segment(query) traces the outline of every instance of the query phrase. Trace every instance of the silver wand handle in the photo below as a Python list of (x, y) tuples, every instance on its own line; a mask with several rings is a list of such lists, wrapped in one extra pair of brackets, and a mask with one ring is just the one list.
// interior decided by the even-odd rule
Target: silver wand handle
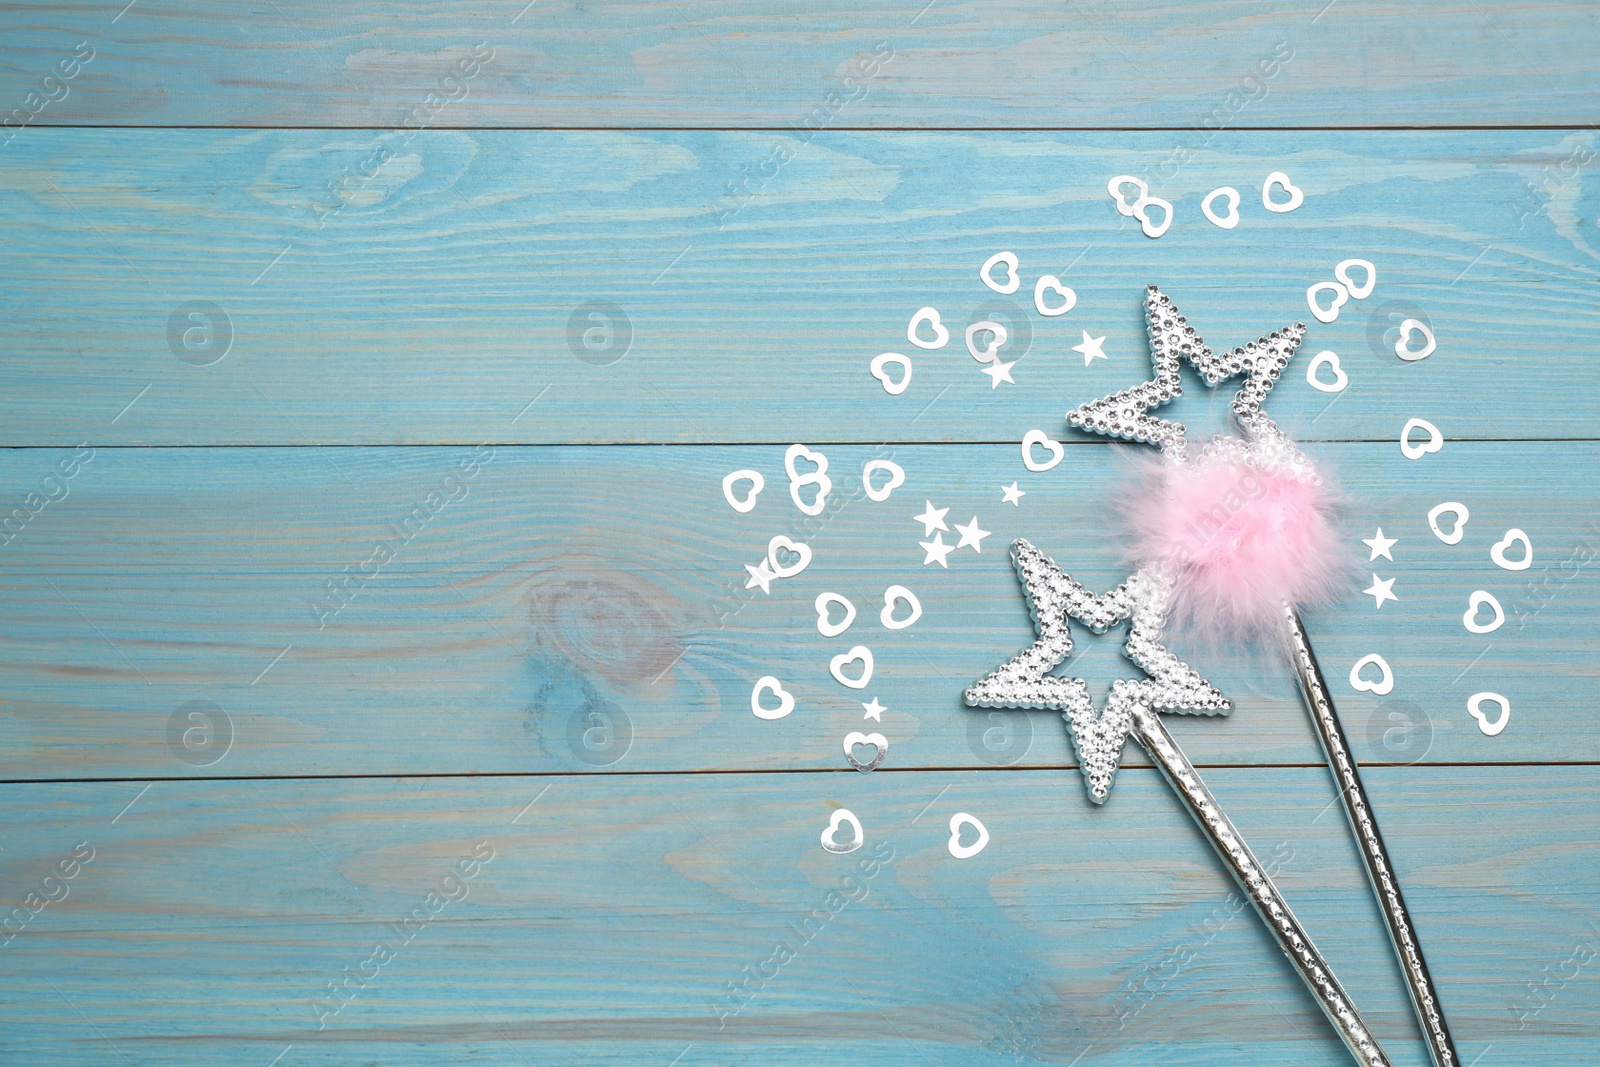
[(1358, 1063), (1364, 1067), (1390, 1067), (1389, 1061), (1363, 1022), (1349, 998), (1271, 880), (1155, 713), (1142, 705), (1133, 706), (1134, 731), (1255, 908), (1276, 941)]
[(1393, 872), (1380, 830), (1371, 810), (1362, 780), (1300, 617), (1290, 605), (1284, 605), (1284, 616), (1296, 671), (1299, 677), (1307, 708), (1335, 780), (1371, 886), (1385, 920), (1385, 925), (1403, 976), (1434, 1067), (1459, 1067), (1459, 1060), (1435, 992), (1429, 969), (1415, 933), (1399, 884)]

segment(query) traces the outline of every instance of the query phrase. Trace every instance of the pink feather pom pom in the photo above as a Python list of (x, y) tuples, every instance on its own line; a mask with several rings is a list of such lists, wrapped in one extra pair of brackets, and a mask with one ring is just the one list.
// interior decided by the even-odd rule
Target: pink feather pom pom
[(1271, 471), (1243, 462), (1237, 454), (1211, 453), (1185, 466), (1162, 463), (1145, 472), (1137, 489), (1125, 500), (1124, 511), (1131, 535), (1130, 553), (1138, 564), (1164, 563), (1176, 576), (1175, 622), (1215, 642), (1282, 634), (1283, 604), (1304, 608), (1325, 600), (1336, 591), (1348, 566), (1335, 529), (1336, 492), (1330, 485), (1307, 472)]

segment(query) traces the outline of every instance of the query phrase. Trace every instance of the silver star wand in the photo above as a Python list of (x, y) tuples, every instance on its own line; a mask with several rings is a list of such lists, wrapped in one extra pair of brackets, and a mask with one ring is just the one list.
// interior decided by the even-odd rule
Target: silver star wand
[[(1018, 540), (1012, 550), (1013, 562), (1023, 586), (1037, 635), (1035, 642), (965, 692), (966, 703), (978, 707), (1047, 708), (1061, 711), (1070, 726), (1091, 799), (1102, 804), (1110, 793), (1126, 737), (1132, 734), (1147, 751), (1254, 906), (1277, 943), (1359, 1064), (1365, 1067), (1389, 1067), (1389, 1062), (1344, 990), (1270, 878), (1160, 720), (1156, 712), (1226, 713), (1232, 707), (1224, 696), (1160, 643), (1174, 587), (1173, 579), (1158, 568), (1141, 569), (1108, 594), (1096, 595), (1066, 574), (1027, 540)], [(1124, 620), (1131, 620), (1124, 654), (1149, 677), (1115, 680), (1103, 712), (1097, 715), (1086, 680), (1049, 674), (1072, 650), (1069, 615), (1099, 633)]]
[[(1248, 896), (1360, 1064), (1387, 1062), (1303, 930), (1155, 714), (1159, 711), (1227, 712), (1228, 702), (1160, 645), (1160, 632), (1173, 608), (1234, 634), (1283, 633), (1387, 926), (1435, 1067), (1460, 1065), (1361, 780), (1296, 606), (1323, 598), (1336, 587), (1338, 554), (1323, 481), (1311, 462), (1259, 407), (1302, 341), (1306, 327), (1299, 323), (1223, 354), (1214, 355), (1167, 297), (1152, 285), (1145, 300), (1154, 378), (1069, 411), (1068, 422), (1085, 430), (1156, 445), (1165, 461), (1138, 492), (1127, 495), (1132, 552), (1142, 566), (1123, 586), (1103, 597), (1092, 596), (1024, 541), (1014, 548), (1018, 572), (1028, 590), (1039, 640), (966, 693), (968, 703), (980, 706), (1058, 708), (1070, 724), (1092, 800), (1105, 802), (1127, 733), (1132, 733), (1150, 753)], [(1084, 682), (1045, 675), (1070, 651), (1067, 614), (1097, 630), (1131, 617), (1127, 656), (1151, 678), (1116, 682), (1103, 714), (1097, 719)], [(1188, 360), (1209, 385), (1248, 374), (1230, 407), (1244, 437), (1215, 437), (1191, 462), (1183, 425), (1148, 413), (1181, 395), (1180, 364)]]
[[(1296, 351), (1307, 329), (1300, 322), (1222, 354), (1214, 354), (1164, 293), (1150, 285), (1145, 299), (1154, 378), (1135, 387), (1083, 405), (1067, 414), (1069, 423), (1090, 431), (1156, 445), (1165, 460), (1161, 472), (1132, 497), (1131, 519), (1139, 557), (1159, 561), (1173, 573), (1191, 618), (1203, 617), (1228, 636), (1274, 635), (1283, 637), (1379, 908), (1434, 1067), (1459, 1067), (1460, 1063), (1421, 948), (1355, 761), (1297, 607), (1329, 598), (1338, 590), (1341, 554), (1331, 516), (1331, 495), (1315, 466), (1260, 407)], [(1191, 461), (1183, 425), (1148, 414), (1181, 394), (1180, 361), (1188, 361), (1210, 387), (1243, 374), (1246, 381), (1229, 406), (1243, 437), (1216, 437)]]

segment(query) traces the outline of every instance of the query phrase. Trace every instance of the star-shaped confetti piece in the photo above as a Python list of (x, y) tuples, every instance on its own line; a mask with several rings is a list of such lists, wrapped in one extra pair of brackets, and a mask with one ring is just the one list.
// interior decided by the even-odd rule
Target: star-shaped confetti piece
[(925, 511), (921, 514), (914, 517), (914, 521), (921, 522), (924, 526), (924, 536), (931, 536), (935, 530), (948, 531), (949, 527), (945, 524), (945, 517), (950, 508), (935, 509), (930, 501), (925, 501)]
[(1026, 495), (1025, 491), (1020, 490), (1015, 480), (1011, 485), (1002, 487), (1003, 501), (1014, 506), (1020, 506), (1020, 499)]
[(870, 703), (862, 702), (861, 705), (864, 709), (864, 720), (867, 719), (881, 723), (881, 717), (882, 713), (888, 710), (885, 706), (881, 705), (875, 696)]
[(1396, 579), (1392, 578), (1381, 581), (1374, 572), (1372, 585), (1362, 592), (1375, 598), (1375, 607), (1380, 609), (1386, 600), (1392, 600), (1398, 602), (1398, 597), (1392, 590)]
[(763, 558), (755, 565), (743, 565), (750, 575), (744, 588), (749, 589), (759, 586), (765, 594), (770, 595), (770, 582), (779, 577), (770, 566), (767, 559)]
[[(1224, 696), (1160, 643), (1172, 590), (1172, 581), (1157, 571), (1139, 571), (1106, 595), (1096, 595), (1068, 576), (1027, 540), (1017, 540), (1012, 549), (1013, 564), (1023, 585), (1037, 636), (1034, 643), (966, 690), (965, 702), (974, 707), (1059, 709), (1070, 726), (1091, 800), (1102, 804), (1109, 795), (1136, 706), (1161, 711), (1225, 713), (1232, 707)], [(1097, 714), (1086, 680), (1050, 674), (1073, 648), (1067, 616), (1075, 618), (1099, 633), (1122, 621), (1131, 621), (1124, 653), (1148, 678), (1114, 680), (1103, 712)]]
[(968, 525), (956, 524), (955, 529), (961, 535), (956, 548), (971, 546), (975, 552), (981, 553), (981, 542), (983, 538), (991, 535), (990, 531), (983, 530), (978, 526), (978, 522), (975, 515)]
[(1002, 381), (1012, 384), (1016, 384), (1010, 373), (1012, 367), (1016, 366), (1016, 361), (1002, 362), (995, 360), (984, 367), (982, 372), (991, 376), (991, 389), (997, 388)]
[(1106, 339), (1106, 336), (1093, 337), (1084, 329), (1082, 333), (1083, 343), (1072, 347), (1072, 350), (1081, 353), (1084, 357), (1084, 366), (1089, 366), (1094, 359), (1108, 359), (1101, 346)]
[(1369, 561), (1374, 561), (1380, 557), (1393, 561), (1391, 550), (1393, 546), (1399, 539), (1385, 537), (1380, 526), (1376, 531), (1375, 536), (1369, 539), (1362, 539), (1363, 543), (1368, 546), (1370, 550)]
[(936, 533), (932, 541), (924, 541), (919, 543), (926, 553), (923, 565), (928, 565), (936, 562), (948, 570), (947, 556), (958, 546), (947, 545), (943, 540), (941, 533)]

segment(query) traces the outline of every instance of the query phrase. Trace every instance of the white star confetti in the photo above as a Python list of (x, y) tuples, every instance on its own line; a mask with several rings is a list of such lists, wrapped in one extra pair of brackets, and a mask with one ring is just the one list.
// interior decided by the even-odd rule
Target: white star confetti
[(935, 562), (948, 569), (947, 557), (956, 546), (948, 545), (944, 542), (940, 533), (936, 533), (932, 541), (919, 542), (926, 554), (923, 564), (925, 566)]
[(888, 710), (885, 706), (881, 705), (876, 697), (869, 703), (864, 702), (860, 705), (865, 709), (864, 720), (870, 719), (870, 720), (881, 723), (881, 715)]
[(1368, 546), (1370, 550), (1369, 561), (1374, 561), (1380, 557), (1393, 561), (1391, 550), (1393, 545), (1397, 543), (1398, 539), (1385, 537), (1380, 526), (1376, 531), (1374, 538), (1362, 539), (1363, 543)]
[(945, 517), (950, 508), (935, 509), (930, 501), (926, 501), (924, 513), (914, 517), (914, 521), (921, 522), (924, 526), (924, 536), (931, 536), (935, 530), (948, 531), (949, 527), (945, 524)]
[(957, 524), (954, 529), (960, 533), (960, 538), (956, 548), (971, 546), (977, 552), (981, 553), (981, 542), (983, 538), (991, 535), (990, 531), (983, 530), (978, 526), (978, 522), (975, 515), (968, 525)]
[(991, 389), (997, 388), (1002, 381), (1012, 384), (1016, 384), (1010, 373), (1012, 367), (1016, 366), (1016, 361), (1002, 363), (997, 360), (988, 364), (983, 368), (983, 372), (991, 377)]
[(770, 581), (779, 577), (771, 568), (767, 559), (763, 558), (757, 565), (744, 565), (745, 569), (750, 573), (750, 577), (747, 581), (745, 588), (750, 589), (759, 586), (765, 594), (770, 595)]
[(1380, 609), (1386, 600), (1399, 601), (1397, 595), (1393, 593), (1392, 589), (1396, 579), (1392, 578), (1381, 581), (1375, 573), (1372, 575), (1373, 584), (1363, 592), (1374, 597), (1376, 608)]
[(1083, 342), (1077, 346), (1072, 346), (1072, 350), (1081, 353), (1084, 357), (1084, 366), (1089, 366), (1094, 359), (1108, 359), (1101, 347), (1106, 338), (1105, 336), (1093, 337), (1084, 329), (1082, 332)]
[(1003, 498), (1003, 502), (1009, 503), (1015, 506), (1020, 506), (1020, 499), (1027, 494), (1018, 488), (1018, 483), (1014, 481), (1010, 486), (1002, 487)]

